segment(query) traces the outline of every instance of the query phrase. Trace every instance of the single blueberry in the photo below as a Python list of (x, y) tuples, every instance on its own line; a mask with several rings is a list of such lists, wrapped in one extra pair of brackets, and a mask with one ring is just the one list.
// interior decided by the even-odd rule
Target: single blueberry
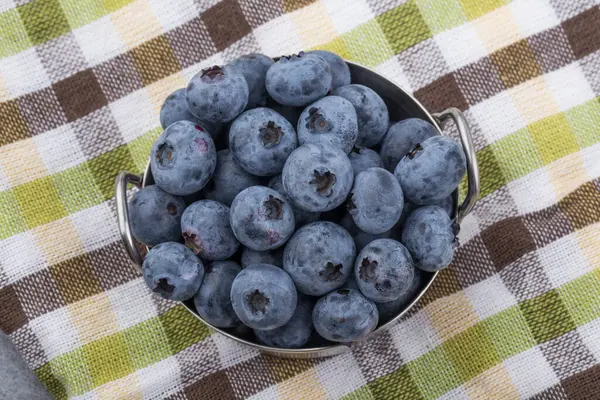
[(283, 268), (283, 247), (274, 250), (268, 251), (256, 251), (249, 248), (244, 247), (241, 256), (241, 264), (243, 268), (256, 264), (269, 264), (277, 266)]
[(451, 194), (458, 186), (466, 171), (466, 160), (462, 148), (457, 142), (450, 138), (442, 136), (436, 136), (428, 139), (418, 145), (398, 163), (394, 173), (401, 185), (405, 198), (409, 201), (418, 205), (432, 204), (443, 199)]
[(270, 181), (268, 185), (271, 189), (275, 190), (281, 194), (290, 204), (294, 212), (295, 219), (295, 223), (296, 229), (307, 224), (318, 221), (321, 215), (321, 212), (314, 212), (306, 211), (294, 205), (291, 199), (287, 194), (283, 186), (282, 179), (282, 174), (274, 176)]
[(458, 242), (455, 233), (455, 225), (445, 211), (441, 208), (437, 206), (423, 206), (413, 211), (408, 217), (404, 225), (402, 232), (402, 242), (411, 254), (416, 267), (426, 271), (432, 272), (440, 270), (449, 265), (452, 260), (455, 248)]
[(355, 177), (361, 172), (373, 167), (383, 167), (382, 159), (379, 154), (375, 151), (371, 149), (358, 147), (354, 147), (348, 156), (352, 166), (354, 173)]
[(415, 269), (414, 277), (408, 289), (401, 294), (397, 299), (387, 302), (376, 302), (376, 305), (379, 312), (379, 319), (382, 324), (391, 320), (403, 311), (418, 295), (426, 283), (426, 277), (424, 273), (418, 269)]
[(357, 146), (366, 147), (374, 147), (381, 141), (388, 129), (389, 121), (389, 115), (387, 107), (381, 97), (374, 91), (366, 86), (355, 84), (338, 87), (332, 94), (336, 96), (340, 96), (348, 100), (356, 109), (358, 125), (358, 137), (356, 143)]
[(348, 158), (339, 148), (325, 144), (318, 145), (310, 143), (299, 147), (289, 157), (285, 164), (282, 175), (282, 180), (286, 193), (296, 206), (307, 211), (318, 212), (333, 210), (344, 202), (352, 187), (354, 177), (352, 167)]
[(193, 252), (182, 244), (174, 242), (166, 242), (155, 246), (149, 250), (143, 263), (142, 270), (144, 279), (148, 287), (154, 292), (166, 299), (176, 301), (182, 301), (187, 300), (193, 297), (200, 287), (204, 274), (204, 270), (203, 265)]
[(206, 184), (211, 177), (216, 167), (217, 155), (213, 140), (207, 132), (200, 126), (188, 121), (179, 121), (170, 125), (159, 137), (154, 143), (151, 150), (150, 159), (151, 171), (157, 186), (169, 193), (176, 195), (188, 195), (200, 191)]
[(236, 276), (241, 271), (241, 267), (235, 262), (231, 261), (215, 261), (206, 264), (204, 267), (204, 277), (200, 289), (194, 297), (194, 304), (198, 313), (203, 320), (216, 327), (223, 328), (230, 328), (237, 325), (241, 322), (235, 313), (231, 304), (231, 287)]
[(370, 332), (374, 330), (378, 322), (378, 312), (375, 303), (362, 295), (359, 291), (351, 289), (338, 289), (321, 298), (316, 304), (313, 310), (313, 322), (315, 330), (325, 339), (336, 342), (350, 342), (359, 340), (365, 338)]
[(229, 63), (241, 72), (245, 78), (247, 82), (249, 90), (249, 94), (248, 103), (246, 107), (248, 109), (266, 105), (267, 101), (267, 95), (265, 83), (266, 75), (267, 71), (274, 62), (270, 57), (262, 54), (248, 54), (237, 58)]
[(391, 239), (378, 239), (365, 246), (356, 259), (354, 271), (358, 286), (364, 295), (374, 301), (381, 302), (386, 302), (394, 300), (401, 296), (404, 292), (408, 290), (414, 277), (414, 267), (412, 258), (408, 250), (400, 243)]
[(356, 254), (355, 244), (349, 233), (339, 225), (325, 221), (321, 221), (312, 223), (301, 228), (293, 235), (285, 247), (283, 259), (283, 268), (292, 278), (298, 290), (305, 294), (313, 296), (320, 296), (342, 286), (351, 274)]
[(295, 226), (293, 210), (290, 205), (280, 193), (269, 188), (261, 186), (252, 186), (239, 193), (232, 203), (230, 214), (230, 223), (235, 235), (243, 245), (257, 251), (262, 251), (275, 249), (283, 245), (293, 234)]
[(160, 111), (160, 122), (163, 129), (165, 129), (170, 125), (178, 121), (189, 121), (201, 126), (210, 134), (214, 141), (218, 139), (223, 129), (223, 124), (216, 122), (212, 122), (204, 120), (193, 115), (188, 109), (186, 98), (186, 88), (182, 88), (175, 91), (169, 95), (163, 104)]
[(287, 158), (297, 148), (297, 138), (295, 130), (285, 118), (271, 109), (265, 108), (257, 108), (243, 112), (232, 124), (229, 131), (229, 146), (234, 159), (245, 171), (258, 176), (272, 176), (281, 172)]
[(382, 142), (380, 154), (385, 167), (388, 171), (393, 172), (401, 159), (413, 149), (418, 144), (423, 142), (429, 138), (438, 135), (436, 128), (426, 121), (416, 118), (411, 118), (391, 124)]
[(392, 237), (393, 229), (379, 234), (373, 234), (367, 233), (361, 230), (355, 223), (353, 218), (350, 214), (346, 213), (340, 221), (340, 225), (346, 229), (350, 234), (352, 236), (356, 246), (357, 253), (361, 251), (365, 246), (374, 240), (388, 238)]
[(150, 246), (156, 245), (163, 242), (176, 241), (180, 240), (180, 221), (185, 208), (185, 204), (182, 198), (167, 193), (156, 186), (152, 185), (144, 188), (135, 193), (129, 202), (128, 208), (131, 230), (134, 237), (140, 242)]
[(392, 173), (382, 168), (371, 168), (358, 174), (355, 178), (354, 184), (348, 202), (348, 211), (353, 218), (357, 226), (365, 232), (373, 234), (380, 234), (390, 230), (399, 220), (401, 216), (404, 202), (402, 190), (399, 183)]
[(208, 199), (218, 201), (230, 207), (235, 196), (243, 190), (251, 186), (260, 185), (260, 179), (244, 170), (235, 161), (229, 149), (217, 151), (217, 159), (216, 168), (212, 177), (208, 182), (203, 190), (203, 195)]
[(200, 200), (187, 207), (183, 214), (181, 221), (181, 229), (185, 242), (186, 246), (193, 250), (194, 253), (206, 260), (224, 260), (232, 256), (238, 249), (240, 245), (233, 232), (229, 223), (229, 208), (223, 204), (212, 200)]
[(309, 105), (301, 114), (297, 126), (298, 140), (300, 144), (313, 143), (319, 144), (324, 143), (339, 147), (346, 154), (350, 152), (356, 142), (358, 133), (358, 128), (355, 108), (350, 102), (343, 98), (338, 96), (327, 96)]
[(234, 67), (230, 65), (222, 66), (214, 66), (203, 70), (192, 78), (189, 83), (186, 90), (186, 98), (189, 110), (195, 115), (205, 120), (213, 122), (227, 122), (232, 120), (238, 116), (245, 108), (248, 102), (249, 90), (247, 82), (244, 76)]
[(255, 264), (243, 269), (236, 277), (231, 288), (231, 300), (234, 311), (242, 322), (253, 329), (266, 330), (274, 329), (285, 325), (291, 318), (296, 310), (297, 300), (297, 293), (292, 280), (284, 270), (275, 266), (267, 264)]
[(328, 51), (322, 50), (315, 50), (313, 51), (306, 52), (307, 56), (315, 55), (321, 57), (328, 63), (331, 70), (332, 76), (332, 81), (331, 90), (335, 89), (342, 86), (349, 85), (351, 82), (351, 75), (350, 70), (348, 65), (341, 57), (334, 53)]
[(298, 55), (283, 56), (268, 69), (266, 77), (266, 87), (269, 94), (274, 100), (283, 105), (294, 106), (304, 106), (309, 104), (326, 95), (331, 89), (332, 76), (330, 66), (323, 58), (316, 56), (307, 56), (301, 51)]
[(279, 348), (299, 348), (305, 345), (311, 337), (313, 331), (312, 312), (314, 305), (313, 300), (304, 295), (298, 294), (296, 310), (290, 320), (284, 326), (270, 330), (255, 330), (255, 335), (260, 343), (269, 346)]

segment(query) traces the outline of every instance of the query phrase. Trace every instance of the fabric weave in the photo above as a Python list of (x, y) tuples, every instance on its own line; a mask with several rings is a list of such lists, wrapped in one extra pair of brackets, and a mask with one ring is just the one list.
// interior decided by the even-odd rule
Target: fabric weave
[[(0, 0), (0, 329), (8, 333), (39, 378), (58, 399), (293, 399), (345, 398), (350, 399), (597, 399), (600, 392), (600, 31), (599, 0), (272, 0)], [(432, 113), (454, 106), (464, 111), (473, 131), (482, 184), (481, 200), (463, 223), (456, 257), (410, 314), (388, 332), (349, 353), (327, 359), (289, 360), (262, 355), (212, 332), (179, 305), (159, 299), (146, 289), (139, 272), (132, 267), (119, 241), (113, 189), (115, 175), (122, 170), (142, 172), (152, 142), (160, 133), (158, 113), (163, 99), (203, 67), (223, 63), (245, 53), (262, 52), (272, 56), (319, 48), (328, 50), (380, 72), (414, 94)]]

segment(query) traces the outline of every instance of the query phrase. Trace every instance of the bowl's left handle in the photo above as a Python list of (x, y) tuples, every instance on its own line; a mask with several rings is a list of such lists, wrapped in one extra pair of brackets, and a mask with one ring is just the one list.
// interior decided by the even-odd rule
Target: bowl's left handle
[(142, 257), (135, 245), (135, 240), (132, 235), (129, 220), (127, 197), (127, 185), (130, 183), (139, 187), (142, 185), (142, 179), (140, 176), (126, 172), (120, 172), (116, 178), (115, 195), (119, 230), (123, 244), (133, 264), (140, 268), (141, 268), (143, 261)]

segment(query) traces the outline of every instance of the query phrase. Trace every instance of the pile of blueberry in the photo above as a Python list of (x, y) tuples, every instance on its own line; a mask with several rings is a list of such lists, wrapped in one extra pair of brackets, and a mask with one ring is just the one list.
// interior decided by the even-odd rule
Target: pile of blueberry
[(151, 247), (143, 264), (143, 276), (150, 290), (169, 300), (192, 300), (200, 316), (214, 326), (240, 332), (252, 330), (256, 341), (269, 346), (288, 348), (361, 340), (379, 325), (393, 318), (413, 300), (429, 273), (443, 269), (451, 262), (456, 244), (457, 225), (451, 220), (453, 202), (451, 195), (467, 170), (463, 149), (452, 139), (438, 135), (434, 127), (420, 118), (391, 122), (385, 102), (371, 88), (352, 83), (349, 67), (339, 56), (322, 50), (282, 57), (276, 62), (261, 53), (243, 56), (226, 65), (207, 68), (192, 78), (187, 87), (170, 94), (159, 113), (164, 131), (152, 146), (150, 157), (155, 184), (142, 189), (133, 196), (128, 206), (134, 238)]

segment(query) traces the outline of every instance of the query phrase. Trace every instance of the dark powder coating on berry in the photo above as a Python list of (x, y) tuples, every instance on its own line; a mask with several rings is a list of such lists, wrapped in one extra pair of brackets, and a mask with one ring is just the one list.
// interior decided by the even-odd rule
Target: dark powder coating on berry
[(267, 102), (267, 93), (265, 83), (267, 71), (274, 62), (270, 57), (262, 54), (247, 54), (249, 55), (244, 55), (232, 61), (230, 64), (235, 67), (238, 71), (242, 73), (247, 82), (249, 90), (249, 95), (247, 109), (265, 106)]
[(426, 121), (416, 118), (412, 118), (391, 124), (386, 135), (382, 141), (380, 154), (386, 169), (393, 173), (399, 161), (419, 144), (431, 137), (438, 135), (436, 128)]
[(401, 243), (391, 239), (377, 239), (363, 248), (356, 259), (354, 272), (357, 283), (362, 293), (373, 301), (384, 302), (395, 300), (408, 290), (413, 279), (414, 275), (414, 270), (413, 261), (409, 252)]
[(394, 174), (400, 183), (406, 199), (414, 204), (421, 205), (432, 204), (443, 199), (451, 194), (458, 186), (466, 171), (466, 160), (462, 149), (458, 143), (450, 138), (442, 136), (434, 136), (419, 144), (406, 156), (399, 162), (395, 170)]
[(348, 289), (338, 289), (321, 298), (316, 304), (313, 311), (313, 322), (315, 329), (323, 338), (336, 342), (350, 342), (359, 340), (367, 336), (370, 332), (374, 330), (378, 322), (378, 313), (375, 303), (363, 296), (358, 290)]
[(241, 271), (241, 267), (236, 263), (232, 261), (215, 261), (205, 265), (204, 277), (199, 291), (194, 297), (194, 302), (196, 309), (201, 317), (207, 322), (215, 327), (224, 328), (230, 328), (235, 326), (241, 322), (235, 313), (231, 304), (231, 287), (236, 276)]
[(437, 206), (423, 206), (413, 211), (408, 217), (403, 228), (402, 235), (402, 241), (412, 255), (416, 267), (426, 271), (434, 272), (442, 269), (449, 265), (452, 260), (457, 242), (455, 230), (455, 226), (445, 211), (441, 208)]

